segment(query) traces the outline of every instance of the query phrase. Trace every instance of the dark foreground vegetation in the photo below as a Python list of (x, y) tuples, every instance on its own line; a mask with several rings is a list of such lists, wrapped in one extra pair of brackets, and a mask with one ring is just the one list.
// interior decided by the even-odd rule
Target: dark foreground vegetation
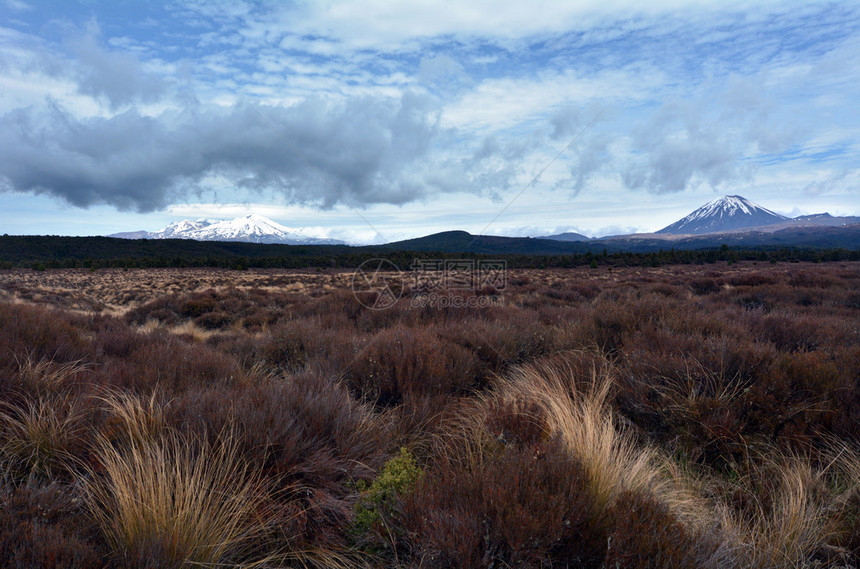
[(620, 267), (510, 271), (505, 290), (452, 291), (460, 297), (494, 299), (480, 307), (415, 305), (411, 289), (388, 310), (368, 310), (351, 294), (349, 273), (197, 270), (5, 271), (0, 281), (0, 566), (36, 568), (347, 567), (715, 567), (858, 567), (860, 558), (860, 262), (783, 263), (747, 262), (650, 268)]
[(587, 265), (620, 267), (748, 261), (771, 262), (815, 262), (860, 261), (860, 224), (852, 241), (806, 239), (804, 246), (778, 241), (763, 244), (734, 238), (732, 245), (713, 239), (696, 247), (660, 240), (643, 244), (628, 240), (618, 241), (563, 242), (543, 239), (476, 236), (463, 232), (451, 232), (379, 246), (313, 245), (289, 245), (234, 242), (206, 242), (176, 239), (158, 240), (136, 240), (102, 237), (0, 236), (0, 269), (27, 268), (38, 270), (69, 268), (101, 269), (106, 268), (191, 268), (196, 267), (242, 269), (286, 268), (290, 269), (325, 268), (353, 269), (368, 260), (383, 257), (406, 271), (416, 258), (451, 259), (503, 259), (510, 268), (567, 268)]

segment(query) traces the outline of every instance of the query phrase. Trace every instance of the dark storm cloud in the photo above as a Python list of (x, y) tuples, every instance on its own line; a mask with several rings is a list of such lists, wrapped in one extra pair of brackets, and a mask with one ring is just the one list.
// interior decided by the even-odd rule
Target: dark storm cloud
[(269, 107), (250, 104), (226, 107), (196, 105), (150, 118), (133, 109), (105, 118), (78, 119), (56, 104), (43, 108), (17, 109), (0, 118), (0, 170), (7, 189), (54, 195), (80, 207), (106, 203), (125, 210), (153, 211), (201, 189), (201, 181), (208, 176), (221, 176), (238, 189), (279, 192), (293, 203), (314, 203), (329, 206), (342, 201), (354, 205), (378, 203), (403, 204), (433, 193), (452, 191), (491, 191), (495, 188), (479, 188), (480, 172), (466, 171), (476, 165), (465, 161), (450, 161), (434, 150), (446, 137), (438, 126), (438, 113), (422, 96), (407, 94), (400, 98), (358, 97), (339, 104), (315, 97), (290, 107)]

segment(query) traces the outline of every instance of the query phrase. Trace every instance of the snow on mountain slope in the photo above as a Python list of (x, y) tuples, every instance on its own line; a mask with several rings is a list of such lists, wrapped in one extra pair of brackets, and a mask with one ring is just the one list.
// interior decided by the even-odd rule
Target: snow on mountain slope
[(790, 219), (760, 206), (738, 195), (731, 195), (711, 201), (680, 220), (656, 232), (671, 234), (705, 234), (780, 223)]
[[(147, 233), (137, 238), (160, 239), (190, 239), (202, 241), (234, 241), (276, 244), (343, 244), (340, 240), (311, 237), (286, 227), (260, 215), (251, 214), (230, 220), (212, 220), (208, 219), (184, 220), (172, 223), (159, 231)], [(127, 234), (114, 234), (118, 237), (123, 237)]]
[(186, 238), (189, 233), (203, 229), (212, 225), (215, 221), (204, 218), (194, 220), (183, 220), (176, 222), (170, 224), (164, 228), (156, 232), (150, 232), (147, 238), (155, 239)]

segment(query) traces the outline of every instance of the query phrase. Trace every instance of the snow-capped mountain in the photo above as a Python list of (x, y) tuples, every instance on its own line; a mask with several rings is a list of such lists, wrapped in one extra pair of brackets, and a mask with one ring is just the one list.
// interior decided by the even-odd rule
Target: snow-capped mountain
[(159, 231), (151, 232), (134, 232), (114, 234), (110, 237), (158, 239), (191, 239), (201, 241), (235, 241), (274, 244), (331, 245), (344, 243), (340, 240), (311, 237), (281, 225), (265, 217), (255, 214), (250, 214), (230, 220), (214, 220), (202, 218), (195, 220), (184, 220), (172, 223)]
[(157, 239), (184, 238), (197, 238), (190, 235), (201, 231), (217, 223), (217, 220), (210, 220), (205, 218), (201, 218), (196, 220), (183, 220), (176, 222), (170, 224), (164, 228), (156, 232), (149, 233), (147, 238)]
[(703, 234), (729, 231), (784, 222), (790, 219), (760, 206), (738, 195), (731, 195), (711, 201), (680, 220), (656, 232), (670, 234)]

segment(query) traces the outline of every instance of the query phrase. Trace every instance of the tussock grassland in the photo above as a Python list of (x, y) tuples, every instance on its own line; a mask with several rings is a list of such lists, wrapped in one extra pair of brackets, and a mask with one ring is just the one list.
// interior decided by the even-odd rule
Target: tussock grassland
[(860, 566), (860, 265), (853, 263), (734, 264), (718, 265), (510, 271), (505, 289), (489, 287), (451, 292), (467, 302), (447, 306), (413, 305), (410, 280), (403, 298), (387, 310), (369, 310), (352, 296), (349, 272), (177, 270), (0, 271), (0, 566), (45, 568), (266, 567), (595, 567), (811, 568)]
[(91, 471), (84, 486), (83, 495), (110, 548), (119, 554), (118, 562), (125, 566), (146, 567), (155, 563), (160, 567), (216, 566), (243, 560), (243, 549), (251, 548), (254, 540), (265, 534), (266, 526), (258, 511), (262, 501), (259, 479), (242, 460), (238, 447), (227, 432), (220, 440), (210, 443), (191, 440), (169, 430), (152, 440), (138, 440), (140, 424), (132, 425), (128, 443), (119, 448), (103, 438), (96, 443), (95, 456), (100, 472)]

